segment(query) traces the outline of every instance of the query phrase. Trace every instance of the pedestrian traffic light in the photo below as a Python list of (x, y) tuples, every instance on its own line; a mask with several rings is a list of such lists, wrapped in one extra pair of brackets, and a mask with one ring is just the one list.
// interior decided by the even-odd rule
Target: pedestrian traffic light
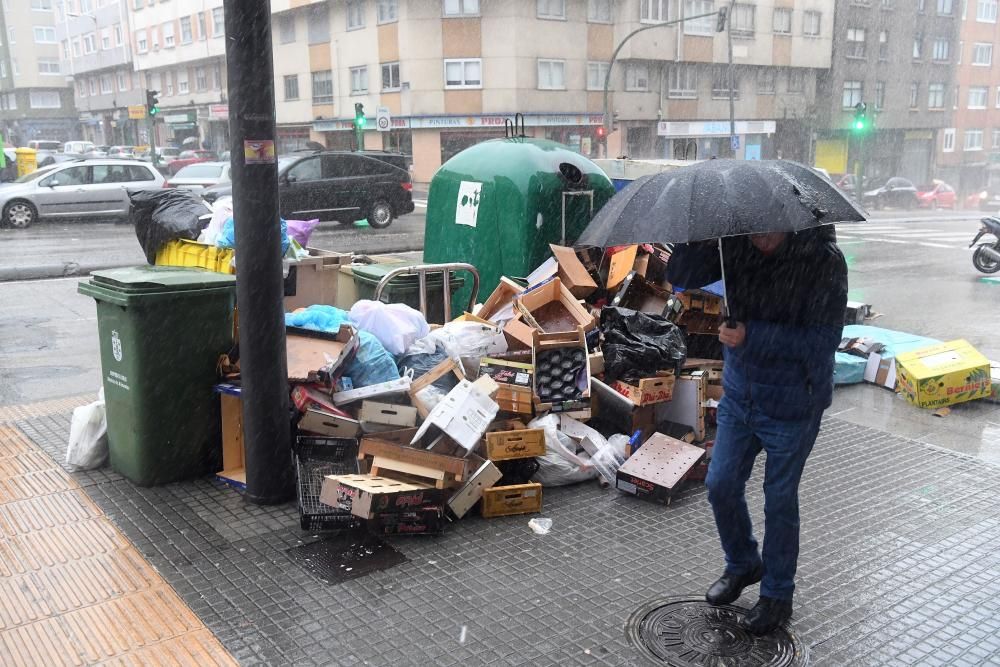
[(598, 139), (602, 139), (606, 136), (606, 131), (603, 125), (602, 126), (598, 126), (596, 129), (596, 135)]
[(721, 7), (718, 12), (717, 21), (717, 32), (721, 33), (725, 31), (728, 12), (728, 7)]
[(153, 90), (146, 90), (146, 102), (147, 112), (150, 117), (154, 116), (159, 112), (158, 103), (158, 99), (159, 91)]
[(355, 103), (355, 113), (354, 124), (357, 129), (362, 129), (366, 126), (367, 120), (365, 114), (364, 108), (362, 103)]
[(864, 102), (860, 102), (855, 105), (854, 126), (854, 130), (857, 132), (863, 132), (869, 128), (869, 120), (867, 116), (867, 106)]

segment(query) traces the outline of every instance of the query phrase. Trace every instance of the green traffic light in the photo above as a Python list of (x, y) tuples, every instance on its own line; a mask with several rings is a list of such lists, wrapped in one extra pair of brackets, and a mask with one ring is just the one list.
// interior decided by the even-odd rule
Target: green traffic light
[(148, 112), (150, 116), (155, 116), (158, 112), (159, 111), (158, 107), (153, 106), (155, 107), (150, 108)]
[(857, 120), (855, 124), (855, 129), (857, 130), (861, 130), (865, 129), (865, 122), (862, 120)]
[(363, 116), (360, 116), (355, 118), (355, 123), (357, 127), (361, 128), (365, 127), (367, 123), (367, 119)]

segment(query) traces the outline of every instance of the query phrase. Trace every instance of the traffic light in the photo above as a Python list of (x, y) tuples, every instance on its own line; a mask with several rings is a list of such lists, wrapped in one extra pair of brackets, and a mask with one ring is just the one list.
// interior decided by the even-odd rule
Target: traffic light
[(146, 90), (146, 102), (147, 112), (150, 117), (154, 116), (159, 112), (158, 103), (158, 99), (159, 91), (153, 90)]
[(728, 7), (720, 7), (717, 18), (717, 32), (720, 33), (725, 31), (728, 12)]
[(859, 133), (866, 131), (869, 127), (869, 120), (867, 116), (867, 105), (863, 102), (858, 102), (855, 107), (854, 122), (853, 129)]
[(605, 137), (606, 133), (605, 127), (602, 125), (603, 126), (598, 126), (596, 129), (596, 135), (598, 139), (602, 139)]
[(360, 103), (355, 103), (355, 113), (354, 124), (356, 129), (362, 129), (366, 126), (367, 122), (364, 109), (363, 104), (359, 102)]

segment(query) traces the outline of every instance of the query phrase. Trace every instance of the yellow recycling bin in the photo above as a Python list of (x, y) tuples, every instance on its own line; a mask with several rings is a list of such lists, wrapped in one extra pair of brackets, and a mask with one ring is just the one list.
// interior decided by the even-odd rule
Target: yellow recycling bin
[(17, 173), (19, 177), (32, 173), (37, 169), (37, 152), (35, 149), (22, 147), (15, 150), (17, 166)]

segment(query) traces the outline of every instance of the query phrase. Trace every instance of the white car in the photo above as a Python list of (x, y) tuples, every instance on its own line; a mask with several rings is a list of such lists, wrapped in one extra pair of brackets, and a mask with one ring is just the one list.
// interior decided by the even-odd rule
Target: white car
[(63, 144), (62, 151), (65, 154), (71, 154), (82, 155), (91, 153), (95, 151), (95, 145), (93, 142), (85, 141), (70, 141)]
[(183, 167), (173, 176), (169, 178), (165, 187), (175, 187), (192, 191), (197, 194), (210, 187), (227, 184), (231, 182), (229, 162), (200, 162)]
[(128, 216), (130, 207), (130, 199), (126, 190), (163, 188), (164, 177), (148, 163), (134, 160), (112, 159), (78, 159), (43, 167), (0, 188), (0, 223), (16, 228), (26, 228), (40, 218), (103, 218)]

